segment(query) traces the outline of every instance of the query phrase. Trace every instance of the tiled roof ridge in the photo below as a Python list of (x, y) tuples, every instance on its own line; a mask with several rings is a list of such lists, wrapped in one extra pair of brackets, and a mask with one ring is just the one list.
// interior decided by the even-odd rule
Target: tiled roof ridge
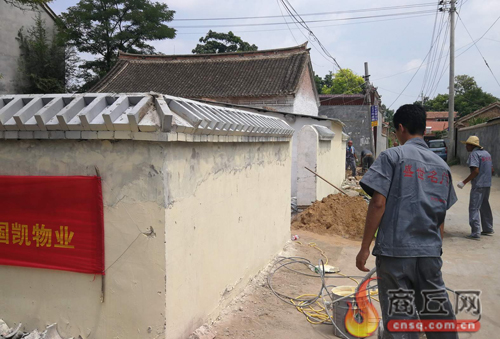
[(204, 59), (202, 60), (211, 59), (229, 59), (247, 56), (262, 56), (264, 57), (279, 54), (288, 54), (296, 52), (307, 52), (307, 42), (300, 45), (282, 48), (252, 51), (221, 53), (199, 54), (183, 54), (175, 55), (153, 54), (141, 54), (129, 53), (121, 51), (119, 53), (119, 60), (148, 59), (169, 59), (173, 58), (180, 59)]
[(149, 58), (140, 59), (136, 58), (132, 59), (121, 58), (117, 61), (125, 63), (159, 63), (157, 64), (166, 63), (205, 63), (210, 62), (217, 63), (238, 62), (242, 62), (251, 60), (268, 59), (285, 59), (295, 55), (308, 54), (308, 51), (298, 51), (293, 53), (281, 54), (267, 55), (265, 56), (243, 55), (237, 58), (178, 58), (174, 56), (169, 56), (172, 58), (163, 58), (153, 59), (155, 58), (147, 59)]

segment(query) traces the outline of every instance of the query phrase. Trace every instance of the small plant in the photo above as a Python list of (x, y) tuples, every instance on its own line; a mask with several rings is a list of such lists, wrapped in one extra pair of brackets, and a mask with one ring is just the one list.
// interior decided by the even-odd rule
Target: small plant
[(468, 121), (469, 126), (472, 126), (484, 123), (488, 121), (489, 120), (488, 118), (476, 117), (477, 118), (473, 118)]
[(54, 32), (53, 36), (49, 37), (44, 20), (42, 20), (39, 13), (35, 19), (35, 25), (29, 28), (25, 32), (23, 27), (20, 29), (17, 38), (21, 52), (18, 63), (18, 75), (19, 79), (18, 86), (18, 91), (22, 93), (62, 93), (65, 89), (65, 47), (57, 38), (57, 32)]

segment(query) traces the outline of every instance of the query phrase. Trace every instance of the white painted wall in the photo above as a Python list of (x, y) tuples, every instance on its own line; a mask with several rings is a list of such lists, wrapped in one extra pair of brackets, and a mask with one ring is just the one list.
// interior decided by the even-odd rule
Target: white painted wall
[[(262, 114), (278, 118), (287, 122), (295, 131), (292, 137), (292, 154), (291, 177), (291, 197), (297, 197), (297, 169), (298, 171), (297, 159), (298, 135), (300, 130), (307, 125), (319, 125), (327, 127), (340, 135), (342, 132), (342, 126), (341, 122), (312, 117), (293, 115), (285, 115), (281, 113), (263, 112), (259, 112)], [(339, 152), (335, 154), (341, 154), (346, 151), (341, 146), (339, 141), (333, 143), (337, 145), (335, 147), (334, 152)], [(339, 171), (336, 177), (343, 178), (344, 174), (343, 169), (338, 170), (336, 166), (334, 171)], [(343, 179), (340, 179), (340, 185)], [(344, 165), (345, 167), (345, 159), (344, 160)], [(345, 158), (345, 153), (343, 156)]]
[[(9, 324), (22, 322), (27, 330), (42, 329), (48, 324), (57, 323), (62, 336), (67, 338), (80, 335), (84, 338), (156, 338), (164, 333), (165, 315), (165, 260), (164, 227), (165, 223), (164, 164), (164, 148), (158, 143), (123, 141), (112, 143), (108, 141), (14, 141), (1, 141), (0, 150), (0, 175), (95, 175), (94, 165), (100, 169), (103, 185), (105, 236), (105, 267), (109, 267), (127, 248), (137, 238), (135, 243), (106, 273), (105, 303), (100, 303), (102, 277), (79, 273), (22, 267), (0, 266), (0, 317)], [(138, 233), (146, 231), (152, 225), (158, 237), (149, 238)]]
[[(185, 339), (191, 331), (210, 320), (242, 290), (248, 281), (280, 251), (290, 235), (290, 186), (291, 158), (289, 142), (260, 143), (205, 143), (173, 142), (165, 143), (130, 141), (13, 140), (0, 143), (0, 175), (95, 175), (94, 165), (98, 167), (102, 175), (105, 225), (106, 281), (105, 302), (101, 304), (101, 278), (79, 273), (18, 267), (0, 266), (0, 316), (9, 324), (22, 322), (27, 330), (44, 328), (46, 324), (57, 323), (63, 337), (104, 338), (164, 338)], [(153, 238), (142, 235), (152, 225), (157, 236)]]
[(308, 167), (336, 186), (340, 187), (344, 176), (345, 160), (345, 154), (342, 148), (342, 131), (341, 126), (334, 128), (335, 137), (331, 140), (319, 140), (319, 134), (313, 126), (304, 126), (298, 134), (297, 175), (297, 204), (300, 206), (308, 206), (314, 201), (322, 199), (330, 194), (338, 193), (338, 191), (329, 184), (304, 168)]
[(345, 177), (345, 169), (346, 143), (343, 139), (343, 133), (342, 124), (336, 122), (332, 122), (330, 129), (335, 133), (335, 137), (332, 141), (332, 145), (331, 156), (334, 160), (332, 165), (331, 182), (335, 185), (340, 188)]
[(19, 30), (24, 26), (24, 33), (30, 27), (34, 25), (34, 19), (39, 12), (41, 17), (45, 22), (48, 33), (51, 35), (55, 26), (54, 20), (44, 9), (40, 8), (36, 11), (28, 9), (22, 10), (6, 3), (5, 1), (0, 1), (0, 73), (2, 77), (0, 80), (0, 94), (7, 94), (16, 93), (15, 85), (16, 81), (18, 65), (18, 59), (20, 55), (19, 43), (16, 39)]
[(314, 89), (314, 85), (312, 82), (309, 67), (305, 67), (299, 83), (299, 88), (295, 96), (293, 107), (293, 112), (295, 113), (309, 115), (314, 116), (318, 116), (319, 106)]
[(316, 172), (318, 171), (318, 155), (320, 147), (318, 138), (319, 138), (318, 133), (314, 127), (309, 125), (303, 127), (298, 133), (297, 158), (297, 193), (297, 206), (308, 206), (316, 200), (317, 194), (317, 176), (304, 168), (306, 167)]
[(177, 143), (168, 145), (166, 154), (167, 170), (168, 206), (166, 214), (167, 330), (167, 339), (186, 339), (190, 332), (204, 323), (215, 319), (223, 307), (242, 290), (252, 277), (281, 249), (290, 236), (290, 170), (291, 160), (289, 143), (222, 143), (214, 145), (203, 143)]

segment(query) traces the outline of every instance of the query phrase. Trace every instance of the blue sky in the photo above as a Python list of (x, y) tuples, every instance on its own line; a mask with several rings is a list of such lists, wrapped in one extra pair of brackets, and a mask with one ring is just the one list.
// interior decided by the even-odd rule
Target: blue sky
[[(309, 23), (311, 28), (322, 43), (343, 68), (349, 68), (361, 76), (364, 72), (364, 61), (369, 63), (372, 83), (379, 89), (384, 104), (393, 108), (415, 101), (423, 88), (427, 64), (423, 66), (403, 94), (396, 100), (399, 94), (411, 79), (429, 51), (436, 14), (419, 14), (413, 18), (389, 17), (355, 20), (338, 20), (345, 18), (435, 9), (434, 6), (418, 8), (312, 16), (305, 16), (304, 20), (320, 20), (333, 19), (329, 22)], [(221, 21), (175, 21), (182, 18), (208, 18), (282, 15), (277, 0), (166, 0), (167, 5), (177, 13), (170, 25), (178, 29), (176, 38), (172, 40), (157, 41), (152, 43), (158, 51), (167, 54), (189, 54), (199, 40), (210, 28), (179, 28), (185, 26), (252, 24), (268, 22), (284, 22), (283, 18), (256, 19)], [(216, 31), (232, 31), (248, 42), (256, 44), (261, 50), (291, 46), (307, 41), (303, 32), (290, 23), (291, 32), (286, 25), (241, 27), (212, 27)], [(380, 0), (376, 1), (360, 0), (289, 0), (299, 14), (333, 12), (429, 3), (438, 3), (432, 0)], [(474, 39), (480, 38), (500, 15), (500, 0), (459, 0), (460, 16)], [(486, 91), (500, 98), (500, 88), (476, 48), (472, 47), (456, 59), (456, 73), (474, 76), (479, 85)], [(500, 79), (500, 19), (477, 45), (488, 62), (496, 77)], [(431, 97), (448, 91), (448, 76), (447, 69), (444, 73), (429, 69), (430, 79), (441, 79), (432, 91), (429, 80), (425, 82), (426, 91)], [(333, 63), (310, 44), (314, 71), (321, 76), (334, 69)], [(461, 22), (458, 20), (456, 32), (457, 55), (466, 50), (472, 41)], [(77, 0), (54, 0), (49, 6), (58, 14), (76, 4)], [(435, 59), (439, 57), (442, 45), (441, 41), (436, 47)], [(447, 41), (442, 56), (443, 66), (448, 49)], [(438, 13), (438, 25), (443, 15), (447, 19), (449, 14)]]

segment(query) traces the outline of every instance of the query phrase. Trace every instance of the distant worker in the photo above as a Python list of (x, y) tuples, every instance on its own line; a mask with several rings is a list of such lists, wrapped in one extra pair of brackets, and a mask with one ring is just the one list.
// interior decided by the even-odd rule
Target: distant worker
[[(401, 146), (383, 151), (360, 182), (361, 186), (372, 198), (369, 204), (361, 248), (356, 258), (356, 268), (367, 273), (366, 262), (370, 254), (370, 245), (378, 228), (373, 254), (376, 258), (377, 281), (384, 328), (384, 339), (419, 339), (419, 333), (401, 331), (395, 326), (391, 328), (390, 324), (399, 321), (417, 321), (454, 322), (455, 318), (442, 276), (442, 250), (444, 223), (447, 211), (457, 200), (453, 187), (449, 167), (439, 156), (429, 149), (423, 138), (426, 126), (426, 112), (420, 105), (403, 105), (396, 112), (393, 118), (396, 134)], [(447, 332), (426, 332), (426, 339), (458, 339), (457, 331), (451, 330)], [(396, 293), (406, 295), (404, 310), (400, 312), (394, 312), (397, 299)], [(431, 293), (433, 302), (428, 302)], [(435, 312), (438, 306), (441, 312)]]
[(352, 140), (348, 140), (348, 145), (346, 149), (346, 170), (351, 169), (352, 171), (352, 176), (355, 177), (356, 175), (356, 164), (357, 158), (353, 144)]
[(393, 146), (394, 147), (398, 147), (399, 145), (400, 144), (396, 141), (394, 141)]
[(473, 240), (479, 240), (481, 235), (486, 235), (490, 236), (494, 233), (493, 228), (493, 217), (489, 201), (493, 169), (491, 155), (481, 147), (478, 136), (470, 136), (464, 143), (468, 152), (470, 153), (467, 163), (470, 169), (470, 175), (463, 181), (456, 184), (461, 190), (468, 182), (472, 181), (472, 185), (470, 193), (469, 212), (469, 222), (471, 229), (471, 234), (465, 237)]
[(361, 153), (362, 173), (364, 174), (370, 168), (374, 161), (373, 153), (370, 150), (364, 149), (363, 150)]

